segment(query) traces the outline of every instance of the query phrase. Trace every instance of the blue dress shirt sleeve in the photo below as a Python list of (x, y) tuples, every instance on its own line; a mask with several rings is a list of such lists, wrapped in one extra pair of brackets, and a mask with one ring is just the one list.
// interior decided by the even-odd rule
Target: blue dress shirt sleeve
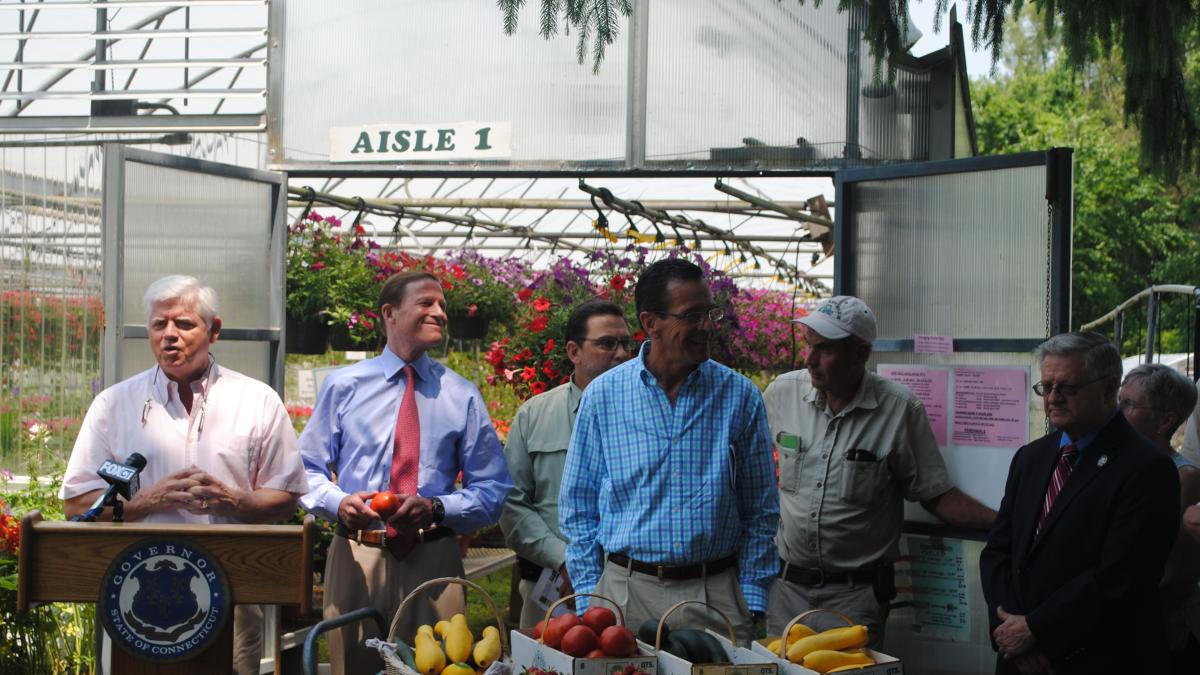
[(733, 443), (736, 456), (736, 487), (738, 499), (738, 510), (746, 537), (744, 545), (739, 549), (739, 582), (750, 611), (766, 611), (768, 590), (780, 567), (773, 540), (778, 528), (779, 506), (769, 427), (762, 396), (751, 386), (747, 398), (749, 408), (745, 427)]
[(445, 509), (444, 524), (458, 532), (468, 532), (497, 522), (505, 499), (512, 486), (503, 450), (488, 414), (486, 405), (480, 393), (472, 387), (467, 403), (466, 423), (459, 451), (462, 476), (462, 488), (440, 497)]
[[(592, 593), (598, 583), (602, 572), (601, 549), (598, 539), (600, 525), (599, 486), (608, 480), (600, 446), (601, 439), (599, 426), (600, 412), (594, 389), (590, 387), (583, 394), (566, 460), (560, 491), (559, 504), (560, 529), (568, 542), (566, 549), (566, 566), (575, 593)], [(577, 611), (582, 612), (587, 608), (587, 597), (576, 598)]]

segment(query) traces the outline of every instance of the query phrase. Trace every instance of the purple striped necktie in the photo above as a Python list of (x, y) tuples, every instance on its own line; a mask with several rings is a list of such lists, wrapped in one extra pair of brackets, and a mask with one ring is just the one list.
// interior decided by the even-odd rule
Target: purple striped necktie
[(1070, 443), (1063, 447), (1060, 457), (1046, 492), (1037, 529), (1040, 532), (1053, 504), (1071, 473), (1074, 460), (1078, 453), (1078, 448), (1074, 443)]

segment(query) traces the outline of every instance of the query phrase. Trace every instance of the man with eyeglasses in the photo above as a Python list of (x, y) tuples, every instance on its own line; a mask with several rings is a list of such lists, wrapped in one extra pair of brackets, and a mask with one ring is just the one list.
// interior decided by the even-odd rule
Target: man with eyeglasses
[[(635, 300), (640, 324), (648, 337), (638, 356), (598, 377), (584, 392), (564, 470), (559, 508), (561, 530), (567, 539), (566, 564), (576, 591), (601, 594), (619, 604), (628, 625), (635, 627), (648, 619), (658, 620), (669, 608), (683, 600), (700, 600), (726, 614), (741, 641), (750, 640), (756, 616), (765, 611), (767, 588), (777, 568), (771, 544), (779, 516), (766, 416), (758, 390), (747, 378), (709, 359), (709, 343), (723, 312), (714, 302), (700, 267), (674, 257), (651, 265), (637, 282)], [(728, 631), (722, 618), (694, 603), (671, 615), (671, 625)], [(580, 607), (606, 604), (580, 597)]]
[[(1171, 666), (1160, 610), (1158, 584), (1179, 525), (1179, 477), (1169, 455), (1136, 432), (1119, 410), (1117, 395), (1122, 369), (1119, 351), (1105, 336), (1090, 331), (1057, 335), (1037, 347), (1040, 381), (1033, 386), (1055, 431), (1019, 449), (1012, 461), (999, 513), (980, 558), (981, 580), (988, 607), (993, 643), (998, 652), (996, 673), (1095, 673), (1170, 672)], [(1133, 651), (1113, 646), (1138, 645)]]
[[(904, 517), (904, 499), (921, 503), (927, 510), (953, 526), (986, 530), (996, 513), (953, 487), (921, 401), (907, 388), (866, 370), (877, 332), (875, 315), (860, 298), (838, 295), (819, 304), (815, 311), (797, 321), (809, 350), (804, 369), (780, 375), (766, 390), (764, 397), (779, 459), (780, 527), (776, 540), (781, 569), (771, 589), (767, 631), (778, 635), (792, 618), (815, 607), (835, 610), (868, 627), (870, 646), (881, 648), (891, 601), (895, 597), (894, 569)], [(837, 621), (817, 616), (818, 628), (835, 627)]]
[(505, 452), (514, 486), (506, 501), (499, 521), (508, 545), (518, 555), (519, 589), (522, 600), (520, 627), (531, 627), (544, 617), (545, 607), (537, 604), (531, 596), (539, 577), (547, 570), (558, 571), (560, 597), (573, 593), (565, 562), (566, 541), (558, 526), (558, 502), (561, 478), (578, 409), (584, 390), (601, 374), (629, 359), (632, 348), (629, 330), (622, 309), (612, 302), (594, 299), (582, 303), (571, 312), (565, 327), (565, 350), (574, 370), (568, 382), (529, 399), (516, 413), (509, 432)]
[[(170, 275), (151, 283), (143, 297), (150, 347), (157, 364), (102, 391), (90, 405), (69, 460), (60, 493), (68, 519), (87, 510), (107, 486), (95, 471), (106, 459), (123, 463), (136, 451), (147, 459), (139, 479), (143, 487), (123, 507), (123, 520), (153, 523), (267, 523), (285, 520), (295, 513), (298, 498), (309, 489), (292, 425), (279, 395), (266, 384), (219, 365), (209, 352), (222, 330), (215, 289), (190, 276)], [(257, 605), (236, 605), (234, 612), (234, 673), (258, 673), (262, 654), (262, 609)], [(106, 511), (98, 519), (109, 520), (112, 514)]]

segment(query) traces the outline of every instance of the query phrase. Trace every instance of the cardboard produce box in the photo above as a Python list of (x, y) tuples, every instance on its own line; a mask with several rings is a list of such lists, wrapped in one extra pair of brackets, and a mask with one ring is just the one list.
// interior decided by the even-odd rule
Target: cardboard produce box
[[(873, 650), (868, 649), (867, 652), (877, 664), (846, 672), (856, 675), (903, 675), (903, 666), (899, 659)], [(785, 658), (768, 650), (765, 642), (776, 638), (770, 638), (764, 641), (755, 641), (751, 648), (754, 653), (777, 663), (780, 671), (784, 675), (819, 675), (814, 671), (789, 661)]]
[[(659, 675), (658, 660), (650, 651), (643, 650), (639, 644), (639, 653), (629, 657), (598, 658), (594, 659), (576, 658), (539, 642), (527, 634), (519, 630), (512, 630), (511, 637), (512, 661), (514, 665), (514, 675), (519, 675), (534, 668), (544, 671), (551, 675)], [(626, 669), (632, 665), (631, 671)]]
[[(710, 630), (704, 631), (717, 639), (726, 653), (728, 664), (696, 664), (664, 651), (657, 651), (659, 675), (779, 675), (780, 669), (776, 660), (764, 657), (731, 642), (728, 638)], [(638, 640), (639, 651), (654, 653), (654, 646)]]

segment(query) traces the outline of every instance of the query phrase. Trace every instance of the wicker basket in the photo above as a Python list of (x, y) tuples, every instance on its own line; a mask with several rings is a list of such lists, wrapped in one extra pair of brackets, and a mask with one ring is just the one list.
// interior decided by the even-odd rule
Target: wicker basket
[(856, 624), (851, 618), (837, 611), (828, 609), (817, 608), (806, 611), (795, 617), (786, 625), (780, 638), (780, 653), (777, 655), (787, 662), (787, 651), (788, 645), (786, 636), (790, 634), (792, 627), (798, 623), (802, 623), (803, 620), (815, 614), (824, 613), (831, 614), (846, 622), (847, 626), (852, 626)]
[(486, 670), (484, 675), (511, 675), (512, 668), (509, 656), (511, 652), (508, 632), (499, 609), (488, 593), (480, 586), (465, 579), (448, 577), (432, 579), (421, 584), (412, 590), (404, 599), (398, 608), (390, 627), (387, 643), (373, 643), (384, 661), (387, 675), (422, 675), (415, 668), (412, 662), (413, 654), (412, 649), (397, 634), (402, 621), (402, 617), (415, 598), (428, 589), (453, 584), (477, 591), (483, 598), (494, 615), (501, 642), (501, 657)]

